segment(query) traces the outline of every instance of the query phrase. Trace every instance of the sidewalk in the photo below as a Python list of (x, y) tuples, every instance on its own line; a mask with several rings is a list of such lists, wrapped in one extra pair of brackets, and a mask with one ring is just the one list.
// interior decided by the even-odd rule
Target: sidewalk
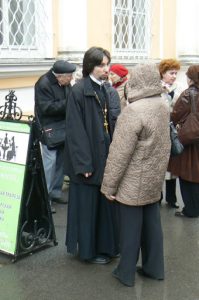
[(140, 277), (136, 274), (136, 282), (135, 287), (129, 288), (120, 284), (111, 274), (117, 262), (116, 259), (106, 266), (93, 265), (81, 262), (67, 254), (64, 243), (65, 239), (66, 215), (67, 205), (56, 204), (57, 213), (53, 215), (57, 237), (59, 244), (37, 252), (21, 259), (15, 263), (11, 263), (11, 259), (0, 253), (0, 300), (199, 300), (199, 219), (187, 219), (179, 218), (174, 216), (174, 209), (168, 208), (164, 201), (161, 207), (162, 223), (164, 234), (165, 264), (165, 269), (166, 277), (164, 281), (157, 281)]

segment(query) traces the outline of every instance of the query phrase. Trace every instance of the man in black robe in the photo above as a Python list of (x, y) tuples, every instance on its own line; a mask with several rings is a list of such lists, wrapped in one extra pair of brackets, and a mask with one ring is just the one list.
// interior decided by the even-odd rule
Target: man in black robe
[(68, 210), (66, 243), (67, 251), (72, 254), (78, 254), (80, 259), (93, 263), (105, 264), (109, 262), (111, 257), (115, 256), (119, 253), (118, 242), (117, 219), (117, 205), (108, 201), (100, 191), (107, 155), (117, 116), (120, 112), (120, 106), (119, 97), (117, 93), (114, 101), (110, 97), (110, 88), (104, 83), (108, 75), (110, 60), (110, 54), (107, 50), (97, 47), (92, 47), (85, 53), (83, 61), (83, 78), (74, 85), (68, 99), (66, 118), (65, 168), (65, 174), (69, 175), (70, 180)]

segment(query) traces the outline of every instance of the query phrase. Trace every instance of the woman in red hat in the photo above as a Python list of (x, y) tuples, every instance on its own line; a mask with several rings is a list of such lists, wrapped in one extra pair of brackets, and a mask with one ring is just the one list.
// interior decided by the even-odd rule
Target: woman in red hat
[(126, 106), (128, 102), (127, 97), (127, 83), (128, 79), (127, 77), (128, 73), (128, 69), (124, 66), (120, 64), (115, 64), (111, 66), (109, 70), (109, 78), (112, 84), (112, 85), (117, 91), (120, 97), (121, 110)]

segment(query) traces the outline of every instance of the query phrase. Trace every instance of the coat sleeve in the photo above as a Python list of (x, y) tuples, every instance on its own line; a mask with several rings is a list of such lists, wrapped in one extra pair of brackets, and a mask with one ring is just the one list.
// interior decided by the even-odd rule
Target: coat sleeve
[(65, 115), (66, 105), (66, 98), (60, 99), (55, 97), (50, 86), (47, 85), (42, 83), (40, 83), (35, 85), (35, 101), (38, 111), (44, 116), (56, 116)]
[(108, 99), (108, 103), (109, 119), (109, 123), (111, 138), (112, 139), (113, 134), (115, 127), (115, 123), (116, 125), (117, 118), (121, 111), (119, 94), (118, 93), (109, 83), (105, 83), (106, 91)]
[(78, 99), (82, 99), (83, 95), (77, 95), (72, 91), (69, 96), (67, 104), (66, 121), (66, 139), (67, 147), (69, 150), (69, 158), (71, 161), (75, 174), (75, 175), (82, 174), (89, 172), (93, 173), (92, 155), (91, 152), (89, 140), (86, 132), (83, 119), (84, 117), (84, 113), (83, 108)]
[(101, 190), (105, 195), (115, 195), (117, 191), (118, 187), (127, 167), (130, 162), (132, 158), (133, 153), (136, 147), (138, 140), (140, 134), (142, 129), (142, 122), (141, 120), (133, 109), (129, 109), (127, 106), (122, 112), (118, 118), (115, 131), (113, 136), (113, 140), (110, 146), (109, 153), (106, 164)]
[(109, 105), (111, 118), (114, 120), (116, 120), (120, 113), (121, 112), (120, 101), (119, 95), (117, 91), (112, 87), (108, 88), (110, 89), (110, 100)]
[(176, 102), (173, 108), (173, 112), (171, 114), (171, 121), (173, 121), (175, 125), (184, 120), (190, 112), (190, 103), (189, 94), (186, 89), (180, 96)]

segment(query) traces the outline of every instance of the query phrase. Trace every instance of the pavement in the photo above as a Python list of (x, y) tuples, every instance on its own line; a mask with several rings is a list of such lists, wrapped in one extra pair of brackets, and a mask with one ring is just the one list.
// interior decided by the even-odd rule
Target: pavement
[[(117, 263), (117, 259), (106, 265), (94, 265), (82, 262), (68, 254), (64, 245), (65, 241), (67, 205), (60, 204), (56, 204), (57, 213), (53, 215), (58, 245), (56, 246), (52, 245), (39, 250), (20, 259), (13, 263), (11, 257), (4, 254), (0, 253), (0, 300), (90, 300), (195, 300), (199, 300), (199, 219), (187, 219), (174, 216), (175, 209), (168, 208), (164, 200), (161, 206), (162, 223), (164, 235), (165, 277), (165, 281), (158, 281), (146, 278), (136, 275), (136, 282), (134, 287), (125, 287), (111, 275), (112, 270), (114, 269)], [(178, 186), (178, 196), (180, 205), (182, 205)], [(67, 197), (67, 190), (64, 195)]]

